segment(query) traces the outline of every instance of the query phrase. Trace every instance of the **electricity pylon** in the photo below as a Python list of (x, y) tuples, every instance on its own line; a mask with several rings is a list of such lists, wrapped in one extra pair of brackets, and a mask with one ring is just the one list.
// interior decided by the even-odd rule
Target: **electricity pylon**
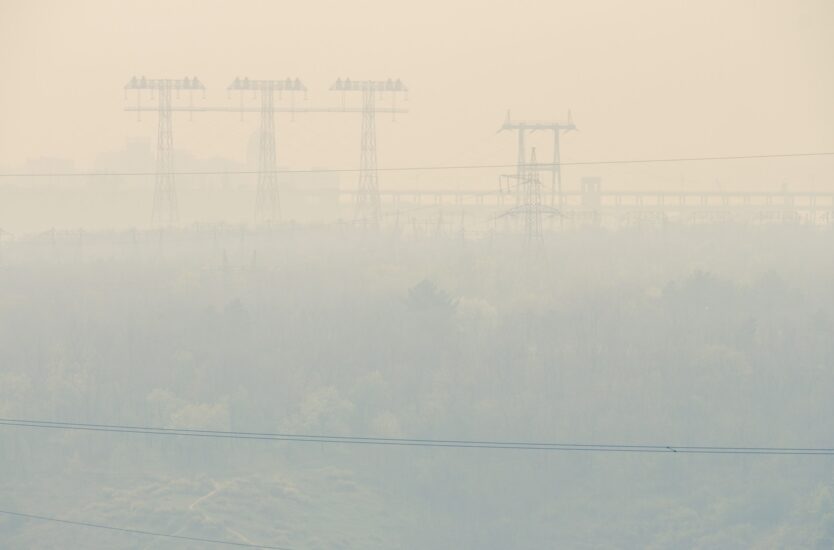
[[(517, 189), (518, 204), (513, 208), (507, 211), (502, 216), (522, 217), (522, 227), (527, 247), (532, 250), (538, 248), (543, 241), (542, 222), (543, 215), (560, 215), (559, 210), (549, 206), (545, 206), (542, 201), (542, 184), (537, 170), (525, 170), (521, 179), (517, 180)], [(537, 161), (535, 148), (533, 147), (529, 164), (535, 166)]]
[(142, 90), (150, 90), (152, 98), (155, 92), (157, 97), (158, 129), (155, 182), (152, 215), (152, 223), (161, 226), (172, 226), (178, 222), (179, 215), (174, 173), (172, 118), (172, 91), (179, 95), (180, 90), (188, 90), (190, 99), (193, 103), (193, 90), (205, 91), (205, 87), (196, 77), (179, 79), (148, 79), (144, 77), (133, 77), (125, 86), (125, 94), (129, 90), (137, 90), (137, 104), (141, 103)]
[(255, 222), (265, 222), (270, 223), (280, 221), (281, 215), (276, 156), (276, 149), (274, 116), (275, 110), (274, 103), (276, 91), (280, 97), (283, 92), (289, 92), (294, 100), (294, 92), (301, 91), (306, 93), (307, 89), (298, 78), (294, 79), (287, 78), (283, 80), (252, 80), (248, 78), (237, 78), (226, 88), (230, 92), (237, 89), (241, 95), (241, 116), (244, 92), (249, 90), (260, 94), (261, 103), (260, 114), (259, 145), (259, 162), (255, 204)]
[[(524, 226), (527, 244), (529, 245), (542, 242), (542, 209), (541, 182), (537, 171), (531, 170), (526, 176), (523, 181), (524, 207)], [(534, 147), (531, 154), (530, 164), (535, 166), (536, 162), (536, 151)]]
[(399, 80), (362, 80), (354, 81), (340, 78), (329, 88), (334, 91), (341, 91), (343, 107), (346, 92), (358, 91), (362, 93), (362, 117), (360, 163), (359, 181), (355, 207), (355, 221), (373, 229), (379, 229), (380, 213), (380, 202), (377, 165), (376, 125), (375, 121), (377, 93), (381, 96), (385, 92), (389, 92), (394, 103), (396, 99), (396, 94), (401, 92), (407, 93), (407, 87)]
[[(518, 132), (518, 154), (516, 178), (520, 181), (524, 180), (525, 172), (529, 170), (551, 172), (551, 198), (550, 205), (554, 206), (558, 198), (558, 208), (564, 207), (562, 188), (560, 158), (560, 137), (562, 133), (566, 133), (577, 129), (572, 119), (570, 110), (566, 122), (513, 122), (508, 111), (506, 119), (499, 131), (514, 130)], [(531, 162), (529, 166), (526, 161), (525, 138), (526, 133), (536, 131), (553, 131), (553, 159), (551, 164), (539, 165)], [(517, 204), (520, 204), (521, 198), (517, 193)]]

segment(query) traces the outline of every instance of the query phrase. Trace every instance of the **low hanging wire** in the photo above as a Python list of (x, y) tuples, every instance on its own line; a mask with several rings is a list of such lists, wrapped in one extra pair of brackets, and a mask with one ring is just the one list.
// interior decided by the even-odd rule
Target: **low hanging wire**
[[(747, 155), (688, 157), (605, 160), (573, 161), (555, 163), (539, 163), (526, 165), (527, 168), (536, 170), (554, 167), (645, 164), (688, 162), (724, 161), (834, 156), (834, 152), (811, 152), (809, 153), (790, 153)], [(97, 172), (34, 172), (30, 173), (0, 172), (0, 177), (110, 177), (115, 176), (124, 177), (153, 176), (161, 173), (154, 171), (122, 172)], [(380, 167), (375, 170), (383, 172), (403, 172), (482, 169), (503, 169), (516, 168), (518, 164), (507, 164), (429, 165), (421, 165), (398, 167)], [(253, 175), (265, 172), (257, 170), (211, 170), (207, 171), (184, 171), (162, 172), (162, 174), (181, 175)], [(362, 168), (318, 168), (316, 169), (280, 169), (268, 173), (286, 174), (299, 173), (353, 173), (360, 172)]]
[(4, 418), (0, 418), (0, 425), (24, 428), (66, 430), (182, 437), (286, 442), (418, 447), (454, 448), (537, 451), (561, 451), (649, 453), (777, 455), (811, 455), (834, 456), (834, 447), (775, 447), (719, 446), (661, 444), (635, 444), (510, 441), (450, 439), (376, 437), (310, 434), (207, 430), (180, 428), (167, 428), (132, 425), (118, 425)]

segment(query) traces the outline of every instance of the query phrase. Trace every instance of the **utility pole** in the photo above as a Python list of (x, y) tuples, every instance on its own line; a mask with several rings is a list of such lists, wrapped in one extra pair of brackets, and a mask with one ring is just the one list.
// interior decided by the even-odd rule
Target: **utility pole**
[(233, 90), (241, 92), (241, 118), (243, 113), (243, 94), (247, 91), (252, 91), (260, 94), (261, 104), (260, 110), (259, 155), (258, 178), (255, 203), (255, 222), (273, 223), (281, 220), (281, 213), (277, 171), (274, 115), (275, 111), (274, 101), (276, 91), (281, 98), (282, 92), (289, 92), (294, 107), (294, 92), (301, 91), (306, 93), (307, 89), (298, 78), (294, 79), (287, 78), (283, 80), (252, 80), (248, 78), (236, 78), (227, 88), (230, 94)]
[(205, 87), (196, 77), (179, 79), (148, 79), (143, 77), (133, 77), (124, 87), (126, 96), (129, 90), (136, 90), (138, 116), (140, 116), (142, 90), (150, 90), (152, 99), (155, 92), (157, 99), (158, 127), (155, 183), (152, 214), (152, 223), (161, 226), (173, 226), (178, 222), (179, 214), (174, 175), (172, 112), (172, 96), (175, 91), (177, 98), (181, 89), (188, 91), (190, 101), (193, 105), (193, 91), (198, 90), (205, 92)]
[(376, 109), (377, 92), (381, 98), (384, 92), (391, 93), (392, 102), (396, 102), (396, 93), (407, 93), (407, 87), (399, 80), (363, 80), (355, 81), (339, 78), (331, 87), (331, 91), (341, 91), (343, 108), (346, 92), (362, 92), (362, 115), (359, 180), (355, 208), (355, 221), (373, 229), (378, 229), (380, 220), (380, 202), (377, 165), (376, 117)]

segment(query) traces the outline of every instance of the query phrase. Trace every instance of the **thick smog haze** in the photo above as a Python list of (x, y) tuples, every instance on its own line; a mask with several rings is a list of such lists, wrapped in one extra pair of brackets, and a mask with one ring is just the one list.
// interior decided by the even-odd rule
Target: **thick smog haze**
[[(401, 78), (410, 86), (409, 115), (400, 117), (396, 128), (380, 123), (380, 133), (397, 141), (383, 149), (382, 165), (514, 162), (511, 136), (494, 137), (508, 108), (521, 119), (563, 117), (570, 108), (582, 133), (564, 144), (564, 161), (816, 151), (834, 148), (834, 36), (834, 8), (829, 1), (773, 2), (462, 2), (237, 2), (233, 10), (227, 2), (141, 1), (3, 2), (0, 22), (0, 63), (6, 84), (0, 91), (0, 165), (11, 167), (40, 156), (75, 159), (82, 167), (129, 136), (153, 135), (153, 115), (139, 124), (126, 112), (121, 87), (133, 74), (165, 79), (197, 75), (208, 87), (205, 103), (236, 105), (226, 97), (225, 88), (234, 77), (269, 78), (299, 77), (308, 85), (310, 105), (331, 105), (339, 100), (327, 89), (335, 78)], [(291, 167), (357, 167), (355, 120), (308, 114), (290, 124), (288, 115), (278, 116), (279, 159)], [(232, 114), (200, 114), (188, 125), (186, 115), (177, 115), (177, 145), (203, 157), (221, 156), (243, 161), (246, 139), (253, 127)]]
[(834, 33), (834, 3), (823, 1), (446, 2), (0, 1), (0, 545), (0, 549), (194, 549), (236, 547), (292, 550), (425, 549), (834, 548)]

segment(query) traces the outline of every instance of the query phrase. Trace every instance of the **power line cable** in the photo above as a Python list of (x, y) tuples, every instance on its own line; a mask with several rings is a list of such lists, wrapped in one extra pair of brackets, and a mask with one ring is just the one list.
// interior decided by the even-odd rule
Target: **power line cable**
[(731, 446), (702, 446), (659, 444), (592, 444), (569, 442), (548, 442), (399, 438), (256, 432), (207, 430), (123, 425), (115, 425), (0, 418), (0, 425), (29, 428), (35, 428), (170, 436), (249, 440), (370, 445), (491, 449), (556, 451), (613, 452), (715, 454), (807, 455), (834, 456), (834, 448), (806, 447), (753, 447)]
[[(157, 172), (153, 171), (129, 172), (72, 172), (0, 173), (0, 177), (116, 177), (154, 176), (159, 174), (185, 176), (192, 175), (252, 175), (266, 173), (284, 174), (305, 173), (353, 173), (360, 172), (362, 168), (319, 168), (317, 169), (284, 169), (264, 172), (256, 170), (226, 170)], [(555, 163), (538, 163), (534, 165), (526, 165), (528, 169), (547, 169), (551, 167), (642, 164), (684, 162), (721, 161), (834, 156), (834, 152), (812, 152), (810, 153), (791, 153), (748, 155), (685, 157), (607, 160), (573, 161)], [(419, 165), (403, 167), (380, 167), (375, 170), (383, 172), (439, 171), (446, 170), (516, 168), (518, 164), (471, 164), (467, 165)]]
[(292, 550), (286, 547), (282, 547), (245, 543), (216, 539), (205, 538), (157, 532), (135, 529), (118, 527), (110, 525), (95, 523), (62, 519), (58, 518), (12, 511), (0, 509), (0, 514), (17, 517), (42, 521), (54, 522), (69, 525), (80, 526), (134, 534), (177, 539), (198, 542), (230, 546), (265, 549), (270, 550)]

